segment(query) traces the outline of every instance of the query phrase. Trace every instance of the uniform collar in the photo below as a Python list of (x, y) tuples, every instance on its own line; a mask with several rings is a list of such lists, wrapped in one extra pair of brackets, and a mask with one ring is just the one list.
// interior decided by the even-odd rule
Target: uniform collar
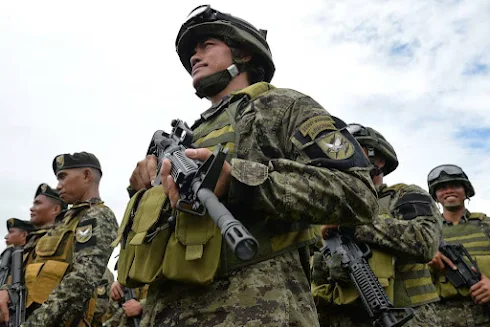
[[(458, 224), (468, 223), (471, 213), (466, 209), (461, 218)], [(443, 224), (450, 226), (454, 225), (453, 222), (447, 221), (445, 218), (443, 221)]]

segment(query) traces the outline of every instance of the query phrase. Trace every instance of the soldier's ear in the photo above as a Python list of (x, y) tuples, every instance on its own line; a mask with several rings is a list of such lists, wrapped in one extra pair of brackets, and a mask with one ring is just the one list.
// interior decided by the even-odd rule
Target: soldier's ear
[(93, 176), (92, 171), (88, 168), (84, 168), (83, 170), (83, 174), (84, 178), (86, 181), (90, 181), (91, 180)]

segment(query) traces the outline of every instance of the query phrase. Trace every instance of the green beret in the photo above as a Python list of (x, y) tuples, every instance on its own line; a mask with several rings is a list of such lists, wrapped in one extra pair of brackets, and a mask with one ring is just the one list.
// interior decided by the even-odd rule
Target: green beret
[(102, 176), (102, 172), (101, 168), (100, 163), (96, 156), (90, 153), (84, 152), (78, 152), (80, 153), (68, 154), (62, 154), (55, 157), (52, 165), (54, 173), (57, 174), (58, 171), (66, 169), (79, 168), (94, 168), (100, 171)]
[(28, 221), (21, 220), (16, 218), (11, 218), (7, 220), (7, 230), (11, 228), (16, 228), (21, 229), (28, 232), (35, 230), (34, 226)]
[(48, 184), (44, 183), (43, 183), (39, 185), (35, 194), (35, 198), (39, 195), (44, 195), (60, 202), (62, 209), (63, 210), (67, 208), (67, 204), (60, 198), (58, 192), (54, 189), (51, 188)]

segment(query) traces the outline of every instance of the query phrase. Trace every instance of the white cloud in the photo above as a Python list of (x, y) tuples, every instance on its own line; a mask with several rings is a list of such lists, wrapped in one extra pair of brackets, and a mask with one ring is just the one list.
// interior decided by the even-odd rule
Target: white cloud
[[(121, 220), (127, 199), (126, 188), (129, 177), (138, 160), (143, 158), (150, 138), (156, 129), (168, 129), (171, 119), (179, 117), (191, 123), (207, 106), (207, 102), (194, 96), (189, 77), (181, 65), (174, 48), (175, 37), (188, 12), (200, 3), (193, 1), (165, 3), (160, 1), (130, 2), (99, 2), (0, 2), (0, 111), (3, 118), (0, 123), (2, 164), (0, 172), (3, 204), (0, 213), (2, 221), (11, 216), (27, 219), (34, 191), (41, 182), (55, 183), (50, 163), (56, 154), (86, 150), (95, 153), (100, 159), (104, 172), (101, 189), (101, 196)], [(258, 27), (268, 29), (268, 38), (277, 68), (273, 84), (296, 89), (312, 96), (329, 111), (348, 122), (358, 122), (376, 128), (394, 145), (400, 160), (400, 168), (387, 178), (388, 183), (403, 182), (417, 184), (425, 188), (425, 178), (430, 169), (439, 164), (449, 162), (461, 165), (472, 179), (477, 194), (470, 204), (470, 210), (488, 212), (490, 205), (489, 149), (472, 149), (458, 132), (475, 128), (490, 128), (489, 108), (490, 100), (489, 73), (477, 75), (463, 74), (476, 62), (490, 66), (490, 4), (485, 0), (465, 2), (456, 1), (418, 2), (394, 1), (315, 1), (309, 3), (250, 1), (245, 5), (228, 1), (217, 1), (212, 5), (220, 10), (245, 18)], [(5, 225), (0, 223), (0, 232), (5, 232)]]

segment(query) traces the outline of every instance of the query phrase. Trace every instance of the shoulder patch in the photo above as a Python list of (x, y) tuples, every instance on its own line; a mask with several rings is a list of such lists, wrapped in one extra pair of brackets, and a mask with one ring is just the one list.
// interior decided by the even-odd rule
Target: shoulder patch
[(339, 131), (327, 134), (323, 137), (316, 140), (316, 143), (321, 150), (331, 159), (336, 160), (342, 160), (350, 158), (354, 153), (354, 145)]
[(300, 125), (299, 130), (304, 137), (309, 136), (311, 140), (315, 139), (318, 135), (320, 133), (327, 130), (336, 130), (333, 119), (329, 116), (318, 116), (308, 119), (307, 121)]
[(85, 243), (89, 241), (91, 239), (92, 235), (92, 225), (85, 225), (87, 226), (77, 227), (76, 230), (75, 235), (77, 243)]
[(101, 296), (105, 295), (106, 291), (106, 289), (105, 285), (101, 285), (97, 287), (96, 290), (97, 295)]

